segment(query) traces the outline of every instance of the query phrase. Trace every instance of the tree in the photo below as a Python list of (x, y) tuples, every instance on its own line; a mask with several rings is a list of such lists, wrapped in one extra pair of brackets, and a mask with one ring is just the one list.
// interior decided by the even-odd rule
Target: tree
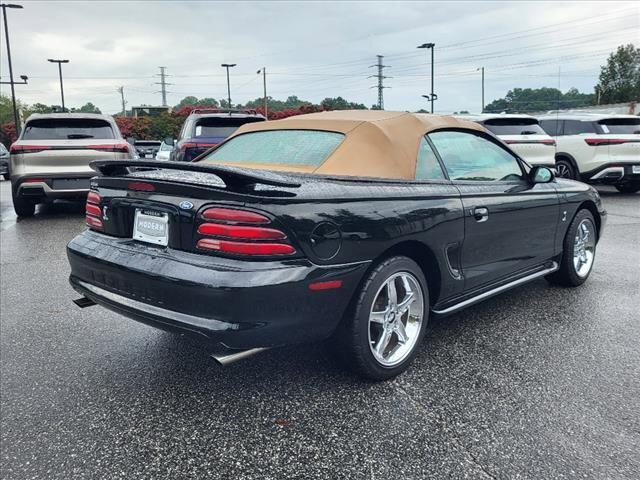
[(595, 92), (598, 104), (617, 103), (636, 101), (640, 99), (640, 48), (636, 48), (633, 44), (619, 46), (615, 52), (610, 54), (606, 65), (602, 66), (599, 78), (599, 82), (595, 88)]
[(368, 109), (364, 104), (358, 103), (350, 102), (339, 96), (334, 98), (326, 98), (321, 102), (321, 106), (326, 110), (339, 110), (362, 109)]
[(593, 105), (595, 98), (593, 94), (588, 94), (580, 93), (576, 88), (571, 88), (564, 94), (556, 88), (543, 87), (538, 89), (524, 88), (516, 88), (509, 90), (504, 98), (495, 100), (485, 107), (485, 111), (497, 113), (502, 112), (524, 113), (557, 109), (562, 109)]
[(99, 114), (102, 112), (90, 102), (89, 102), (84, 105), (78, 108), (71, 108), (70, 112), (91, 113)]

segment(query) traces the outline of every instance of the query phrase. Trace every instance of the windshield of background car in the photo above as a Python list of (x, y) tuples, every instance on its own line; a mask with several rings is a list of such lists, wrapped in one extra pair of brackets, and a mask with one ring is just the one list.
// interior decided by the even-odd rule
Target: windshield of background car
[(229, 136), (242, 125), (246, 123), (250, 123), (264, 120), (258, 117), (254, 118), (212, 117), (205, 117), (195, 120), (195, 126), (194, 137), (220, 137), (225, 138)]
[(598, 126), (602, 133), (606, 134), (610, 133), (615, 134), (640, 134), (640, 118), (622, 118), (618, 119), (606, 119), (598, 122)]
[(483, 123), (485, 127), (496, 135), (546, 135), (545, 131), (540, 126), (537, 120), (533, 119), (505, 118), (503, 119), (495, 119), (487, 120)]
[(201, 160), (206, 163), (226, 162), (235, 163), (310, 166), (318, 167), (333, 152), (344, 139), (344, 134), (334, 132), (311, 130), (275, 130), (267, 131), (252, 132), (236, 136), (225, 143)]
[(50, 118), (46, 119), (38, 119), (30, 121), (26, 124), (22, 138), (25, 140), (56, 140), (79, 139), (115, 139), (114, 133), (109, 122), (103, 120), (97, 119), (65, 118)]

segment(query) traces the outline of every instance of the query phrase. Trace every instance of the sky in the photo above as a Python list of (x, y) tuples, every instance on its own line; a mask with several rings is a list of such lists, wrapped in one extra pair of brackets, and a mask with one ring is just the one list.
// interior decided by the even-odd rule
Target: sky
[[(266, 66), (268, 96), (283, 99), (291, 95), (317, 103), (324, 98), (339, 96), (370, 106), (377, 102), (375, 70), (376, 54), (385, 56), (384, 105), (386, 110), (415, 110), (428, 107), (422, 95), (430, 92), (430, 52), (415, 47), (426, 42), (435, 43), (435, 74), (436, 112), (479, 111), (482, 103), (480, 67), (485, 67), (485, 103), (504, 96), (511, 88), (574, 87), (591, 94), (603, 63), (617, 45), (633, 43), (640, 47), (640, 2), (593, 1), (557, 2), (398, 2), (385, 1), (299, 2), (292, 1), (228, 2), (101, 1), (43, 2), (14, 0), (25, 8), (7, 10), (14, 76), (28, 75), (28, 85), (16, 85), (17, 98), (27, 103), (61, 104), (57, 66), (47, 62), (47, 58), (70, 59), (63, 69), (66, 107), (75, 107), (91, 101), (106, 114), (121, 111), (119, 86), (123, 86), (128, 108), (140, 104), (160, 105), (159, 66), (166, 66), (168, 105), (176, 105), (184, 96), (226, 98), (226, 75), (221, 63), (237, 63), (231, 71), (231, 102), (240, 103), (263, 96), (262, 77), (255, 72)], [(6, 46), (2, 29), (0, 76), (8, 81)], [(9, 95), (8, 85), (2, 85), (1, 93)]]

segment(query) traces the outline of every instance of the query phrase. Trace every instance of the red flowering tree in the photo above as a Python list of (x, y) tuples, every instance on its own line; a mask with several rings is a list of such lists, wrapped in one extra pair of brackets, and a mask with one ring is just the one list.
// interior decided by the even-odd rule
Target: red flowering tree
[(0, 125), (0, 142), (4, 144), (8, 149), (13, 142), (15, 142), (17, 138), (15, 124), (14, 122), (8, 122)]

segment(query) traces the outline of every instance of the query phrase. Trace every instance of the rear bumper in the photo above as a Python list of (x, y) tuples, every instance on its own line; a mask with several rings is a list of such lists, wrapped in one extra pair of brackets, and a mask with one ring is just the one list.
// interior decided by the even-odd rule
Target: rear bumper
[[(166, 330), (181, 332), (236, 349), (273, 346), (318, 340), (328, 337), (338, 324), (368, 263), (332, 266), (318, 266), (304, 259), (269, 262), (246, 262), (150, 246), (128, 239), (114, 238), (87, 230), (73, 239), (66, 248), (71, 268), (70, 282), (75, 290), (97, 303), (132, 319)], [(311, 291), (309, 283), (342, 279), (342, 286), (336, 289)]]
[(633, 166), (640, 170), (640, 157), (637, 162), (629, 163), (607, 163), (602, 165), (595, 169), (581, 174), (581, 179), (586, 182), (594, 184), (605, 184), (614, 185), (635, 182), (640, 182), (640, 173), (633, 173)]
[[(29, 198), (35, 201), (45, 199), (79, 198), (85, 197), (89, 190), (90, 179), (96, 175), (95, 171), (87, 174), (51, 174), (20, 176), (11, 175), (11, 180), (16, 192), (19, 197)], [(41, 179), (45, 181), (28, 181), (31, 179)]]

